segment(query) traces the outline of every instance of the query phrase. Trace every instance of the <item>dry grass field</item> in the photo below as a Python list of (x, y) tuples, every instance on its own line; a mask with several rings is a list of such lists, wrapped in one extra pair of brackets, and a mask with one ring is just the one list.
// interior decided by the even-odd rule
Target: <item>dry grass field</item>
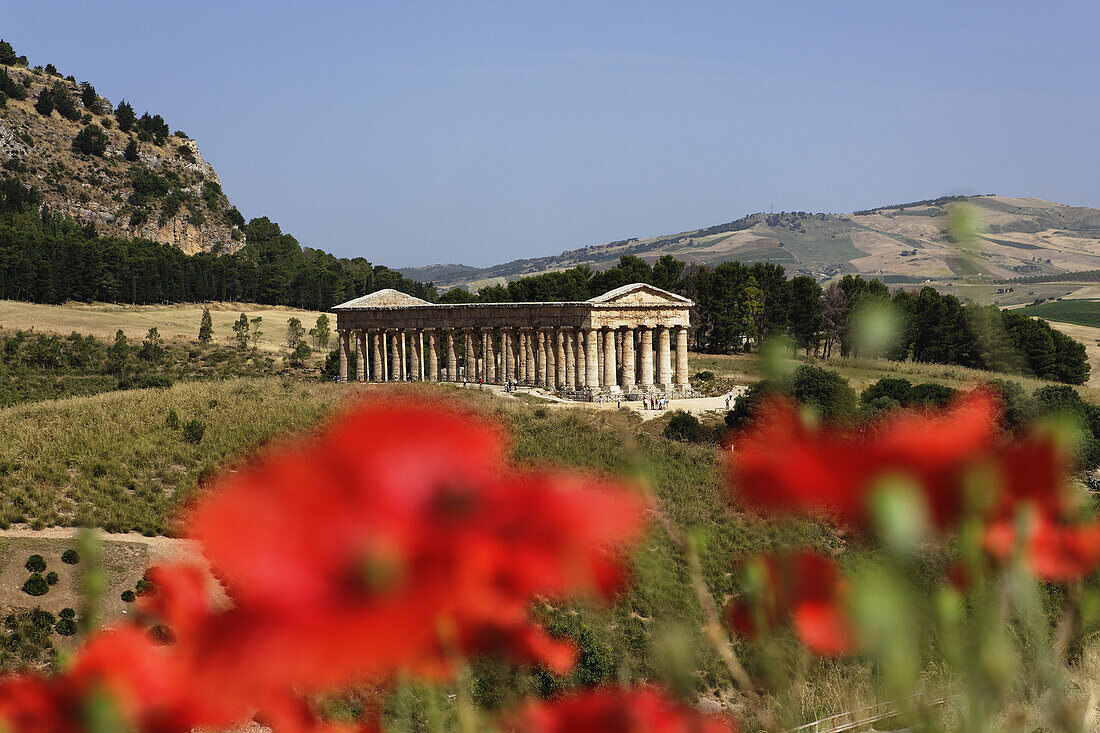
[[(0, 299), (0, 327), (11, 330), (29, 329), (66, 335), (75, 332), (111, 340), (120, 327), (131, 341), (140, 339), (154, 326), (164, 339), (196, 341), (203, 308), (210, 307), (214, 328), (215, 340), (219, 343), (234, 343), (234, 333), (231, 327), (243, 311), (249, 319), (260, 317), (264, 320), (261, 327), (262, 335), (256, 346), (265, 351), (285, 351), (286, 324), (289, 318), (298, 317), (307, 330), (313, 326), (320, 312), (254, 304), (217, 302), (205, 304), (189, 304), (141, 306), (98, 303), (67, 303), (63, 305), (47, 305)], [(335, 317), (330, 314), (331, 323), (335, 327)]]

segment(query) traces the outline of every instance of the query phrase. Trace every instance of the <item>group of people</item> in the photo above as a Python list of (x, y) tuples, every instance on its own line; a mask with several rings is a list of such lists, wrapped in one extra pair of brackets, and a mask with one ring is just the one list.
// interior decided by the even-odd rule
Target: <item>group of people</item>
[(643, 399), (644, 410), (666, 410), (668, 407), (668, 399), (661, 397), (647, 397)]

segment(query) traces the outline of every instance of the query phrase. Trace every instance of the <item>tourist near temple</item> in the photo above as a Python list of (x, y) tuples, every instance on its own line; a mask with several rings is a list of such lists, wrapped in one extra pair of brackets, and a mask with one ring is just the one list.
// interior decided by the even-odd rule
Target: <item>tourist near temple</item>
[(691, 300), (648, 284), (634, 283), (581, 302), (434, 304), (392, 289), (381, 290), (336, 306), (341, 381), (438, 381), (525, 385), (544, 388), (574, 399), (591, 400), (610, 395), (630, 400), (655, 395), (675, 397), (692, 395), (688, 379), (688, 334)]

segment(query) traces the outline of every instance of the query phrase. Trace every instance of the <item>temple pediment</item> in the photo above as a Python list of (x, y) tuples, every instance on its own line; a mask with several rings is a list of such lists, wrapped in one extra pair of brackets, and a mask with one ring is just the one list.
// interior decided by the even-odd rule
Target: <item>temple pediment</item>
[(675, 305), (679, 306), (691, 305), (691, 301), (681, 296), (651, 285), (643, 283), (633, 283), (612, 290), (588, 300), (587, 303), (602, 305)]
[(334, 310), (353, 308), (367, 308), (390, 307), (417, 306), (431, 305), (429, 302), (411, 295), (392, 289), (382, 289), (335, 306)]

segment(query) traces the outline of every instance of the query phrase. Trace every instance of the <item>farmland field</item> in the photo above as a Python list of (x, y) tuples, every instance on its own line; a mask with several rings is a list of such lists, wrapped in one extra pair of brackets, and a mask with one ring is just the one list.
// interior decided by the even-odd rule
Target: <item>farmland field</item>
[(1100, 327), (1100, 302), (1091, 300), (1075, 300), (1048, 302), (1022, 308), (1017, 312), (1051, 321), (1073, 324), (1081, 326)]

